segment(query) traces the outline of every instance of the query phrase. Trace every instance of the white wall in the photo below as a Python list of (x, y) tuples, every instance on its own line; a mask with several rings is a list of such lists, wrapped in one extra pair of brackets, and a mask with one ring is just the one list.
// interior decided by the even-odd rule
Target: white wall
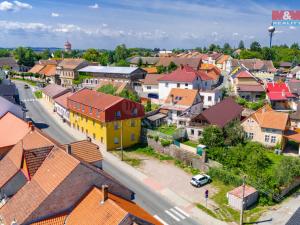
[[(158, 88), (159, 90), (159, 99), (166, 99), (168, 96), (172, 88), (190, 89), (194, 89), (192, 83), (179, 83), (165, 82), (159, 82)], [(178, 86), (177, 84), (179, 84), (179, 88)], [(167, 83), (167, 87), (166, 85)], [(187, 86), (185, 85), (187, 84)]]
[(220, 103), (221, 97), (221, 92), (215, 91), (217, 92), (201, 92), (200, 90), (200, 96), (204, 97), (203, 98), (204, 108), (207, 108), (212, 106), (218, 103), (219, 101)]
[(69, 122), (70, 120), (69, 116), (70, 116), (69, 110), (63, 107), (57, 103), (55, 102), (54, 106), (56, 110), (57, 114), (61, 116)]
[[(158, 85), (142, 85), (142, 91), (145, 93), (152, 93), (159, 94), (159, 90)], [(150, 87), (150, 89), (147, 88)]]

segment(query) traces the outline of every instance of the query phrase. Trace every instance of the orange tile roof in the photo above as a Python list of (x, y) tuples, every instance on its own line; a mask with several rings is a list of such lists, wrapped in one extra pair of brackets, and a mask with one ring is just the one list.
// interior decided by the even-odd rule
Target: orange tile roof
[[(69, 144), (71, 147), (71, 155), (80, 159), (86, 162), (91, 163), (103, 160), (103, 157), (99, 148), (97, 145), (89, 141), (85, 140), (81, 141), (75, 142)], [(67, 151), (68, 146), (67, 148), (68, 145), (64, 145), (64, 147)]]
[(33, 225), (65, 225), (65, 222), (67, 218), (67, 215), (61, 215), (59, 216), (55, 216), (57, 217), (50, 218), (37, 222), (30, 224)]
[[(242, 198), (243, 191), (243, 187), (242, 185), (228, 192), (228, 194), (231, 194), (239, 198)], [(246, 197), (258, 191), (253, 187), (246, 185), (245, 186), (245, 190), (244, 197)]]
[(218, 64), (222, 64), (229, 59), (230, 56), (228, 55), (222, 55), (217, 61)]
[(67, 109), (68, 107), (67, 105), (67, 101), (68, 97), (69, 97), (74, 93), (70, 92), (68, 92), (54, 99), (55, 102), (63, 107)]
[(0, 118), (0, 137), (6, 137), (4, 138), (0, 138), (0, 147), (12, 146), (14, 145), (20, 140), (29, 132), (30, 128), (28, 124), (28, 123), (12, 114), (12, 113), (9, 112)]
[(149, 74), (156, 74), (158, 72), (156, 67), (145, 67), (147, 68), (142, 68)]
[(37, 64), (33, 66), (28, 72), (33, 73), (39, 73), (45, 66), (46, 65)]
[(266, 105), (255, 112), (250, 116), (257, 121), (261, 127), (266, 128), (277, 129), (281, 130), (285, 130), (287, 125), (288, 119), (288, 115), (287, 113), (279, 112), (274, 111), (269, 105)]
[(173, 97), (173, 101), (174, 105), (186, 106), (189, 107), (193, 105), (198, 94), (198, 91), (196, 90), (187, 89), (173, 88), (170, 92), (165, 102), (165, 103), (170, 104), (172, 104), (172, 95)]
[(43, 69), (39, 71), (39, 73), (44, 75), (47, 76), (54, 76), (56, 73), (56, 65), (48, 64), (50, 65), (46, 65)]

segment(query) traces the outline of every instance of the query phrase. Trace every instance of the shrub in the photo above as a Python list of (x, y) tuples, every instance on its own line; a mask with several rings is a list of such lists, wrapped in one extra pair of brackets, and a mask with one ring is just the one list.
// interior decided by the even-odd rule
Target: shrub
[(34, 94), (38, 100), (39, 99), (42, 98), (42, 91), (35, 91)]
[(153, 136), (150, 134), (148, 134), (147, 137), (151, 139), (153, 139)]
[(238, 176), (237, 176), (231, 172), (222, 168), (210, 168), (209, 172), (207, 173), (212, 177), (210, 178), (220, 180), (225, 184), (229, 185), (240, 186), (242, 183), (242, 179)]
[(173, 141), (162, 139), (161, 138), (160, 142), (163, 147), (165, 147), (169, 146), (172, 142)]
[(154, 136), (154, 140), (157, 142), (159, 139), (159, 137), (158, 136)]

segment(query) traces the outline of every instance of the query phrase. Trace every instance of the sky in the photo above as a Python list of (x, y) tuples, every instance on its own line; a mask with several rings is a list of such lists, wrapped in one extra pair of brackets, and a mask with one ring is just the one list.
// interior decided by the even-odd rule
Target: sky
[[(58, 0), (8, 0), (4, 1), (0, 0), (0, 47), (30, 46), (35, 47), (63, 47), (64, 41), (69, 40), (72, 44), (73, 48), (78, 49), (96, 48), (103, 49), (114, 49), (116, 45), (123, 43), (128, 47), (159, 48), (163, 49), (203, 47), (213, 43), (223, 45), (226, 41), (232, 46), (237, 46), (240, 40), (244, 41), (247, 47), (252, 41), (258, 41), (264, 46), (268, 45), (269, 36), (267, 30), (271, 23), (272, 10), (300, 10), (300, 0), (281, 1), (277, 0), (218, 0), (214, 1), (190, 0)], [(291, 44), (299, 41), (300, 33), (300, 27), (276, 27), (273, 44)]]

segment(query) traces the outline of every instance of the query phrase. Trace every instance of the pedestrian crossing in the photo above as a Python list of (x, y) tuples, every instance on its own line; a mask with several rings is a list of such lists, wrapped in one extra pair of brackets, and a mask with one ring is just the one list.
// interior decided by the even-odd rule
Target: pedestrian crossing
[[(169, 209), (167, 209), (165, 210), (164, 218), (166, 218), (165, 216), (166, 216), (171, 219), (171, 220), (175, 222), (175, 221), (179, 223), (179, 222), (188, 218), (189, 216), (190, 218), (189, 214), (188, 214), (178, 207), (177, 206)], [(170, 225), (162, 219), (163, 215), (157, 216), (159, 215), (154, 215), (154, 219), (155, 218), (164, 225)]]
[(33, 98), (31, 99), (21, 99), (22, 102), (34, 102), (38, 100)]

